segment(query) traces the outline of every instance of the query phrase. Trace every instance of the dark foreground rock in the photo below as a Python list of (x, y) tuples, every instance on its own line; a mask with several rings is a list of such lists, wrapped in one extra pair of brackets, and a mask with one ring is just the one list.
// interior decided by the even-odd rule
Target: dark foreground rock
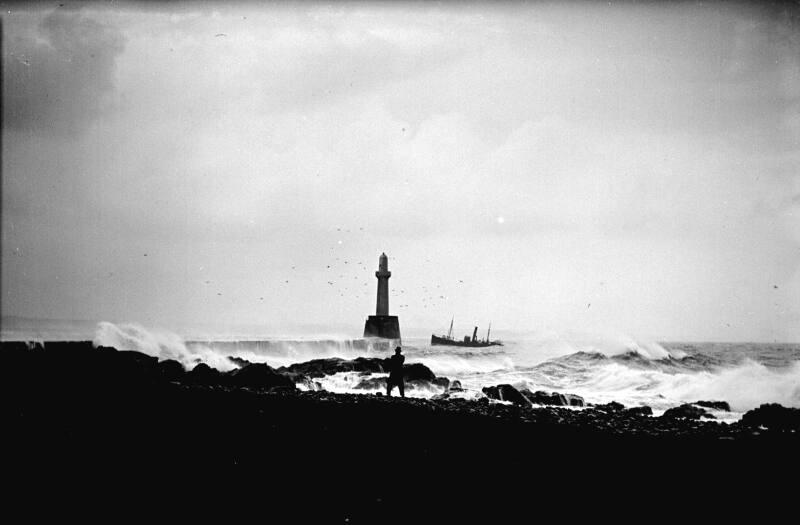
[(277, 372), (268, 365), (261, 363), (251, 363), (229, 373), (230, 384), (241, 387), (264, 388), (270, 389), (278, 387), (292, 390), (295, 389), (295, 381), (291, 378)]
[[(298, 523), (315, 511), (334, 518), (315, 522), (374, 523), (402, 517), (404, 522), (418, 522), (437, 508), (444, 516), (437, 523), (453, 521), (460, 511), (490, 523), (505, 509), (530, 513), (532, 494), (544, 505), (610, 501), (619, 491), (645, 499), (656, 489), (667, 491), (679, 477), (681, 490), (708, 495), (729, 495), (739, 487), (769, 487), (774, 498), (776, 468), (793, 473), (798, 467), (797, 410), (768, 405), (745, 414), (742, 423), (723, 424), (712, 421), (650, 417), (632, 409), (542, 407), (457, 399), (428, 400), (368, 395), (346, 395), (235, 385), (230, 376), (199, 366), (175, 380), (180, 371), (173, 365), (162, 366), (150, 358), (88, 345), (50, 343), (32, 347), (3, 345), (0, 370), (0, 420), (3, 424), (5, 478), (13, 481), (5, 494), (12, 503), (26, 494), (35, 499), (24, 506), (27, 517), (44, 507), (56, 508), (63, 518), (66, 508), (53, 504), (55, 495), (64, 495), (84, 512), (104, 502), (110, 492), (126, 499), (118, 508), (133, 509), (170, 502), (206, 511), (219, 503), (227, 510), (256, 500), (265, 516), (287, 509)], [(575, 489), (577, 479), (609, 481), (609, 472), (622, 479)], [(249, 372), (258, 383), (273, 374), (259, 367)], [(530, 474), (524, 483), (508, 483), (522, 472)], [(686, 476), (694, 468), (702, 468), (703, 476)]]
[(800, 432), (800, 409), (784, 407), (778, 404), (762, 404), (761, 406), (744, 414), (741, 421), (742, 425), (752, 428), (761, 428), (783, 432), (788, 432), (795, 433)]
[(580, 396), (572, 394), (563, 394), (556, 392), (549, 393), (542, 391), (531, 392), (529, 389), (524, 389), (520, 391), (531, 403), (541, 405), (564, 406), (585, 406), (585, 400)]
[(665, 411), (661, 417), (667, 419), (691, 419), (696, 420), (702, 417), (714, 419), (713, 415), (707, 413), (705, 409), (691, 404), (684, 404), (677, 407), (671, 408)]
[(700, 400), (702, 401), (697, 401), (693, 404), (701, 407), (714, 409), (721, 411), (730, 412), (730, 407), (728, 403), (724, 401), (704, 401)]
[(482, 388), (483, 393), (491, 399), (506, 401), (522, 406), (539, 405), (568, 406), (585, 406), (585, 402), (582, 397), (572, 394), (548, 393), (541, 391), (532, 392), (528, 389), (518, 390), (510, 384), (502, 384)]
[[(307, 383), (309, 378), (319, 378), (344, 372), (359, 372), (365, 374), (380, 374), (388, 372), (390, 364), (389, 358), (374, 358), (361, 357), (350, 360), (341, 358), (333, 358), (317, 359), (278, 368), (277, 372), (293, 379), (295, 383), (302, 384)], [(450, 382), (449, 378), (438, 377), (426, 366), (420, 363), (410, 363), (404, 365), (403, 370), (405, 385), (407, 389), (432, 388), (449, 389)], [(358, 383), (354, 388), (366, 390), (386, 388), (386, 381), (385, 377), (366, 378)]]

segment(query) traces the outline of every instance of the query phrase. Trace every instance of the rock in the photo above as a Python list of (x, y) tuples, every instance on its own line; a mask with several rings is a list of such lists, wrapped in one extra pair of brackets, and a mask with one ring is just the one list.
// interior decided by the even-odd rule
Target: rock
[(173, 360), (165, 360), (158, 363), (157, 367), (161, 378), (167, 381), (178, 381), (187, 373), (184, 367), (180, 362)]
[(288, 377), (297, 385), (301, 385), (310, 391), (318, 391), (323, 390), (322, 384), (317, 381), (313, 381), (312, 379), (300, 374), (291, 376), (287, 374), (287, 378)]
[(354, 389), (361, 390), (385, 390), (387, 383), (387, 377), (373, 377), (371, 378), (363, 379), (357, 383), (354, 387)]
[(352, 360), (348, 360), (341, 358), (333, 358), (317, 359), (301, 363), (296, 363), (286, 367), (279, 367), (276, 372), (290, 374), (301, 374), (309, 377), (316, 378), (343, 372), (357, 372), (382, 373), (389, 369), (383, 366), (389, 363), (385, 360), (380, 358), (368, 358), (360, 357)]
[(783, 407), (781, 404), (763, 404), (757, 408), (749, 411), (744, 414), (741, 421), (743, 425), (751, 428), (764, 427), (772, 430), (785, 431), (800, 431), (800, 409)]
[(594, 406), (595, 409), (605, 412), (617, 412), (621, 411), (625, 409), (624, 405), (615, 401), (604, 404), (599, 404)]
[(293, 390), (296, 388), (293, 379), (278, 373), (271, 367), (264, 363), (251, 363), (239, 369), (231, 371), (227, 374), (231, 384), (241, 387), (245, 387), (267, 389), (272, 389), (276, 387), (283, 387)]
[(531, 392), (529, 389), (524, 389), (520, 392), (532, 403), (542, 405), (569, 406), (586, 406), (583, 397), (572, 394), (561, 394), (557, 392), (549, 393), (542, 391)]
[(459, 392), (464, 391), (464, 390), (459, 380), (452, 380), (450, 383), (449, 390), (452, 392)]
[(637, 417), (652, 416), (652, 411), (651, 407), (647, 406), (642, 406), (638, 407), (634, 407), (624, 410), (624, 413), (632, 417)]
[(708, 414), (703, 408), (695, 406), (691, 404), (685, 404), (668, 409), (661, 417), (667, 419), (699, 419), (702, 417), (714, 418), (712, 415)]
[(403, 370), (404, 381), (414, 381), (419, 380), (433, 382), (436, 378), (435, 374), (427, 367), (420, 363), (414, 363), (410, 364), (404, 365)]
[(435, 377), (431, 382), (432, 384), (437, 386), (446, 390), (448, 390), (450, 386), (450, 381), (448, 378), (444, 377)]
[(724, 401), (697, 401), (692, 404), (702, 407), (709, 408), (722, 411), (730, 412), (730, 407), (728, 403)]
[(252, 362), (242, 358), (234, 356), (228, 356), (227, 359), (240, 367), (243, 367), (247, 365), (252, 364)]
[(270, 387), (269, 390), (272, 393), (293, 393), (297, 391), (296, 387), (293, 383), (290, 385), (281, 385)]
[(185, 377), (186, 381), (192, 384), (209, 385), (216, 385), (220, 383), (223, 375), (217, 370), (204, 363), (198, 363)]
[(501, 384), (496, 386), (484, 387), (482, 389), (483, 393), (489, 398), (494, 399), (511, 402), (511, 403), (522, 406), (530, 406), (531, 402), (519, 390), (508, 384)]
[[(449, 383), (449, 379), (444, 377), (436, 377), (431, 381), (420, 379), (409, 379), (405, 376), (404, 381), (404, 387), (406, 390), (421, 389), (426, 389), (441, 388), (446, 390)], [(372, 377), (363, 379), (353, 387), (358, 390), (372, 390), (376, 389), (385, 390), (387, 383), (387, 377)]]
[[(300, 375), (316, 378), (343, 372), (356, 372), (368, 374), (383, 373), (389, 370), (390, 359), (360, 357), (352, 360), (337, 358), (318, 359), (279, 368), (275, 371), (289, 376)], [(404, 364), (403, 370), (404, 380), (408, 382), (413, 381), (424, 381), (432, 383), (438, 378), (429, 368), (421, 363)], [(444, 381), (440, 380), (437, 386), (444, 388)]]

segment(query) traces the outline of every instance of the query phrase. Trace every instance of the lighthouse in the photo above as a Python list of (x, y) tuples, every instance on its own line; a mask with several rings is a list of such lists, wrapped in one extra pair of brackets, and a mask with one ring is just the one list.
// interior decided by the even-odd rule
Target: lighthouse
[(384, 316), (389, 315), (388, 280), (391, 276), (391, 273), (388, 269), (388, 258), (384, 252), (379, 258), (379, 269), (375, 274), (378, 280), (377, 299), (376, 316)]
[(368, 317), (364, 329), (364, 337), (375, 337), (393, 339), (400, 339), (399, 321), (397, 316), (389, 315), (389, 294), (388, 281), (391, 276), (391, 273), (388, 268), (388, 258), (385, 253), (382, 253), (379, 258), (378, 270), (375, 274), (378, 280), (376, 308), (376, 315)]

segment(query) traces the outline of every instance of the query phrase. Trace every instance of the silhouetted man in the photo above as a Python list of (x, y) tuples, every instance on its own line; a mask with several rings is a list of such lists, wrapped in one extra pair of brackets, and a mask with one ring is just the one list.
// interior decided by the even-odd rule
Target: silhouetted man
[(394, 386), (398, 387), (401, 397), (404, 397), (403, 363), (405, 358), (401, 353), (401, 347), (397, 346), (395, 350), (395, 355), (390, 358), (390, 373), (387, 382), (387, 396), (390, 396)]

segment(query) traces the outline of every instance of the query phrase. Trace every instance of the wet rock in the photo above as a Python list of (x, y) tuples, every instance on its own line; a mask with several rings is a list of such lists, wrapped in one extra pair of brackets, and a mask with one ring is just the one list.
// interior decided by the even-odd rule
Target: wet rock
[(180, 362), (173, 360), (165, 360), (158, 363), (157, 367), (161, 378), (167, 381), (178, 381), (183, 378), (186, 373), (184, 366)]
[(613, 401), (605, 404), (599, 404), (594, 406), (595, 409), (605, 412), (618, 412), (624, 410), (625, 408), (623, 404)]
[(572, 394), (561, 394), (557, 392), (549, 393), (542, 391), (531, 392), (529, 389), (522, 389), (520, 392), (532, 403), (542, 405), (567, 406), (586, 406), (583, 397)]
[(742, 425), (750, 428), (764, 427), (772, 430), (785, 431), (800, 431), (800, 409), (783, 407), (781, 404), (763, 404), (757, 408), (749, 411), (744, 414), (741, 421)]
[(186, 381), (191, 384), (204, 385), (215, 385), (220, 383), (222, 379), (222, 374), (217, 370), (204, 363), (198, 363), (185, 377)]
[(235, 386), (265, 389), (271, 389), (277, 387), (283, 387), (294, 390), (296, 388), (293, 379), (278, 373), (271, 367), (263, 363), (251, 363), (241, 368), (228, 373), (227, 375), (230, 379), (230, 383)]
[[(442, 377), (434, 377), (431, 381), (424, 379), (410, 379), (407, 375), (404, 378), (404, 387), (406, 390), (421, 389), (442, 389), (446, 390), (450, 382), (448, 378)], [(376, 389), (383, 390), (387, 387), (387, 377), (371, 377), (360, 380), (354, 387), (354, 389), (361, 390), (372, 390)]]
[(638, 407), (634, 407), (624, 410), (625, 414), (632, 417), (637, 417), (652, 416), (653, 413), (651, 407), (647, 406), (642, 406)]
[(286, 367), (279, 367), (276, 372), (290, 374), (301, 374), (309, 377), (316, 378), (332, 375), (343, 372), (357, 372), (382, 373), (389, 369), (385, 365), (386, 360), (379, 358), (367, 358), (361, 357), (351, 360), (340, 358), (332, 358), (316, 359), (300, 363), (296, 363)]
[(692, 404), (705, 408), (709, 408), (722, 411), (730, 412), (730, 407), (728, 403), (724, 401), (697, 401)]
[(420, 363), (405, 364), (403, 368), (403, 373), (405, 381), (415, 381), (419, 380), (424, 381), (433, 382), (436, 378), (435, 374), (427, 367)]
[(448, 390), (450, 386), (450, 381), (448, 378), (444, 377), (436, 377), (431, 381), (431, 385), (432, 384), (443, 389)]
[(373, 377), (371, 378), (363, 379), (357, 383), (354, 387), (354, 389), (361, 390), (385, 390), (387, 382), (387, 379), (384, 377)]
[(459, 380), (452, 380), (450, 383), (449, 390), (453, 392), (459, 392), (464, 391), (464, 389), (461, 384)]
[(483, 393), (489, 398), (503, 401), (507, 401), (519, 406), (531, 406), (531, 401), (518, 390), (511, 385), (507, 384), (499, 384), (501, 385), (486, 387), (482, 388)]
[(247, 365), (252, 364), (252, 362), (242, 358), (235, 356), (228, 356), (228, 360), (237, 365), (240, 367), (243, 367)]
[(706, 412), (703, 408), (690, 404), (684, 404), (679, 406), (668, 409), (661, 417), (665, 419), (692, 419), (696, 420), (702, 417), (715, 418)]

